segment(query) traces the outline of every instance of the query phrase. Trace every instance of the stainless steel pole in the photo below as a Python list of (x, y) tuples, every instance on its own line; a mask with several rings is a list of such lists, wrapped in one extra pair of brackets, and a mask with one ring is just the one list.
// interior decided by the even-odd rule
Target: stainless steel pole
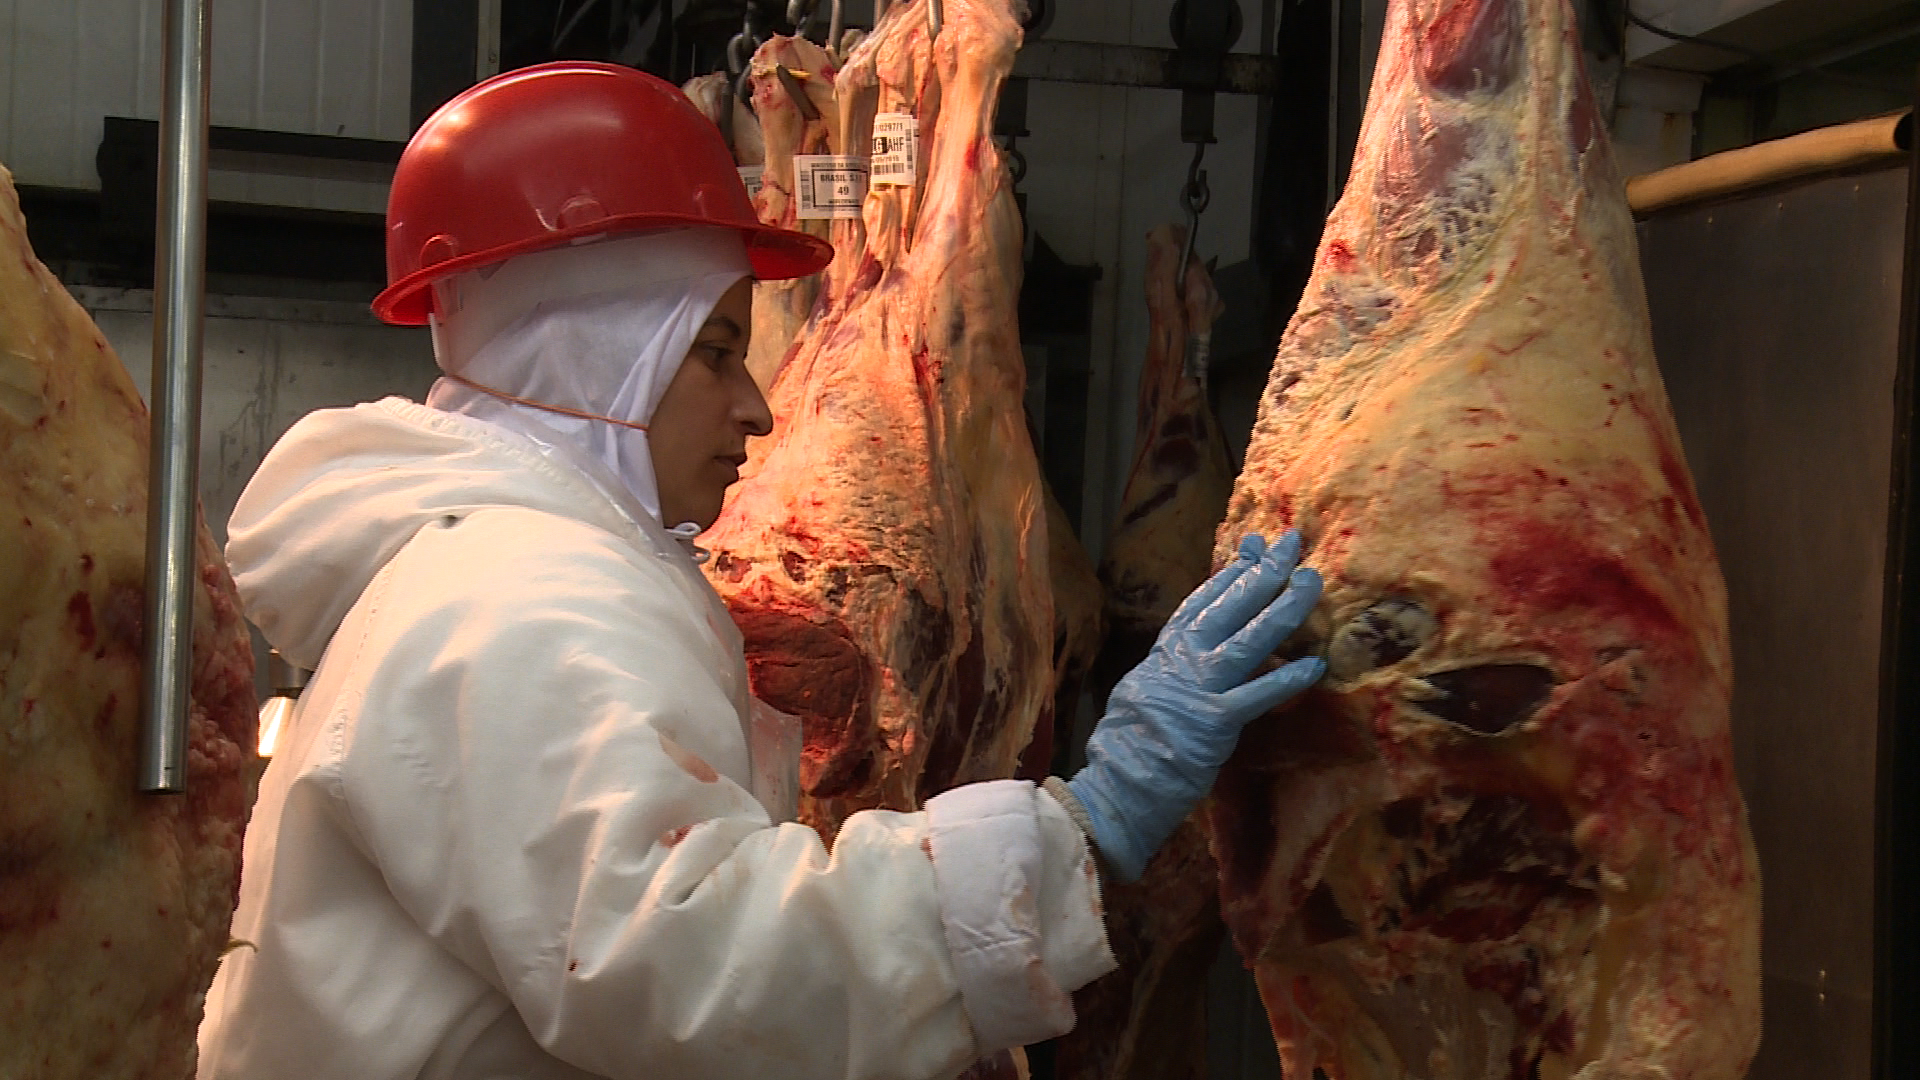
[(144, 621), (143, 720), (139, 786), (145, 792), (183, 792), (186, 788), (186, 756), (192, 650), (192, 611), (196, 579), (195, 542), (203, 332), (209, 33), (208, 0), (165, 0), (163, 80), (155, 282), (150, 463)]

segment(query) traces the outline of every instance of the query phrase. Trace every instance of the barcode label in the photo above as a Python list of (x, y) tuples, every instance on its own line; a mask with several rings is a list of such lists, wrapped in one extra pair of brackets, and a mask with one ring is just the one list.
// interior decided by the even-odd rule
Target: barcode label
[(859, 219), (868, 181), (867, 162), (861, 157), (850, 155), (799, 155), (794, 158), (796, 177), (797, 219), (805, 220)]
[(875, 118), (872, 138), (871, 177), (874, 184), (909, 186), (915, 183), (918, 146), (918, 121), (913, 115), (904, 113), (880, 113)]
[(762, 186), (763, 166), (741, 166), (736, 169), (746, 189), (749, 199), (756, 198)]

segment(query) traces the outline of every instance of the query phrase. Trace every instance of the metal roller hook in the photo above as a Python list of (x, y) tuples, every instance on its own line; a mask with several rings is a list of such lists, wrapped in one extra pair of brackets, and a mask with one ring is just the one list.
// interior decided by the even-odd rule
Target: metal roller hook
[(1187, 233), (1177, 271), (1178, 291), (1184, 300), (1189, 266), (1195, 247), (1200, 217), (1210, 203), (1210, 193), (1206, 173), (1201, 167), (1204, 156), (1206, 143), (1197, 143), (1195, 153), (1188, 172), (1188, 178), (1181, 191), (1181, 202), (1187, 216)]
[(808, 96), (805, 89), (793, 72), (784, 65), (778, 65), (774, 71), (783, 89), (804, 120), (819, 121), (823, 116)]

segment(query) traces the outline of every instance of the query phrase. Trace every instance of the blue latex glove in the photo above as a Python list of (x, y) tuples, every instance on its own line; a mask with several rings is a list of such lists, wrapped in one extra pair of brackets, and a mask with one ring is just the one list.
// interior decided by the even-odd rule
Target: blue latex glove
[(1091, 818), (1093, 840), (1112, 871), (1123, 881), (1137, 880), (1154, 852), (1209, 791), (1248, 722), (1303, 692), (1323, 675), (1326, 663), (1319, 656), (1297, 660), (1248, 682), (1248, 678), (1304, 621), (1320, 597), (1322, 580), (1312, 568), (1295, 569), (1302, 548), (1297, 533), (1289, 532), (1270, 548), (1258, 534), (1244, 537), (1236, 559), (1187, 597), (1162, 630), (1149, 657), (1118, 682), (1086, 749), (1088, 764), (1066, 784)]

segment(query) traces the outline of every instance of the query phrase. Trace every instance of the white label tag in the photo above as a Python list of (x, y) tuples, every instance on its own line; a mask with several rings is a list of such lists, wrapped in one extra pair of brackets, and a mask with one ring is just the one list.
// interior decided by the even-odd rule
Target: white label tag
[(880, 113), (875, 117), (872, 140), (871, 177), (874, 184), (909, 186), (915, 183), (918, 146), (918, 121), (913, 115), (904, 113)]
[(763, 166), (742, 166), (737, 168), (737, 172), (746, 188), (749, 199), (756, 198), (762, 186)]
[(866, 192), (868, 175), (866, 159), (851, 155), (799, 155), (794, 158), (796, 176), (797, 218), (803, 220), (858, 219)]

